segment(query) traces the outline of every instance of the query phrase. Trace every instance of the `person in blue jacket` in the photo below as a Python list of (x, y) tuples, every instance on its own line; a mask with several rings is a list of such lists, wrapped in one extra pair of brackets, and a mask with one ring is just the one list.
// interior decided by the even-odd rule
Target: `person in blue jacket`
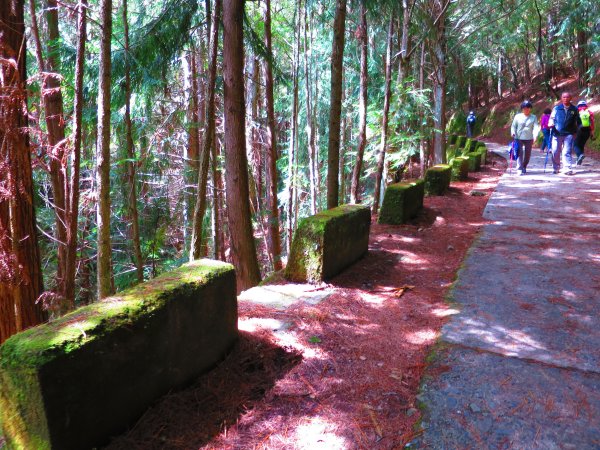
[(553, 173), (556, 174), (560, 172), (561, 157), (562, 155), (563, 169), (563, 173), (567, 175), (573, 175), (571, 153), (574, 137), (581, 123), (577, 107), (571, 103), (572, 95), (568, 92), (561, 93), (561, 102), (553, 108), (549, 121), (549, 125), (552, 137), (551, 141), (553, 169)]
[(466, 134), (469, 139), (473, 136), (475, 124), (476, 122), (476, 117), (474, 111), (470, 111), (468, 116), (466, 120), (467, 124), (467, 132)]

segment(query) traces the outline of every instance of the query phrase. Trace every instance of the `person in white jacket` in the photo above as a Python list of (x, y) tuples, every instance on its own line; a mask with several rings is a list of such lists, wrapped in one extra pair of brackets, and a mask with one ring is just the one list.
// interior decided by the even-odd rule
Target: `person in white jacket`
[(517, 162), (517, 171), (520, 171), (520, 175), (525, 175), (527, 166), (530, 160), (533, 143), (539, 132), (539, 128), (538, 121), (535, 115), (531, 113), (532, 109), (532, 105), (528, 100), (521, 104), (521, 112), (515, 116), (511, 127), (511, 132), (512, 138), (517, 140), (519, 144), (519, 152)]

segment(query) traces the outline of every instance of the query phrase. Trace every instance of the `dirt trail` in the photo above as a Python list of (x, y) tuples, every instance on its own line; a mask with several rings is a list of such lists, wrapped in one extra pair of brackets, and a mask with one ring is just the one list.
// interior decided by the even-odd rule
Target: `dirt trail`
[[(503, 158), (493, 157), (489, 165), (465, 182), (455, 183), (447, 196), (425, 198), (425, 211), (414, 223), (401, 226), (382, 226), (373, 222), (368, 255), (328, 284), (313, 290), (307, 301), (265, 302), (261, 305), (241, 298), (239, 305), (241, 337), (239, 345), (220, 366), (188, 388), (164, 398), (143, 417), (130, 432), (114, 440), (110, 449), (249, 449), (254, 448), (309, 449), (381, 449), (400, 448), (415, 437), (415, 424), (421, 419), (416, 398), (428, 355), (452, 309), (444, 300), (468, 249), (485, 222), (481, 214), (506, 165)], [(476, 189), (482, 196), (470, 195)]]
[(467, 257), (451, 296), (456, 308), (451, 319), (444, 327), (435, 362), (429, 369), (419, 396), (425, 412), (421, 426), (423, 434), (412, 442), (409, 448), (453, 449), (460, 448), (493, 449), (600, 449), (600, 242), (598, 233), (600, 229), (600, 164), (589, 156), (572, 177), (543, 172), (543, 157), (536, 152), (526, 176), (504, 174), (483, 215), (487, 222)]

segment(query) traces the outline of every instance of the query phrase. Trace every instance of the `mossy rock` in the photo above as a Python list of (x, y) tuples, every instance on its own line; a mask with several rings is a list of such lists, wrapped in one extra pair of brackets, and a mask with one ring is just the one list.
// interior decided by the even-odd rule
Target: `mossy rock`
[(102, 301), (83, 307), (52, 322), (28, 329), (9, 338), (0, 348), (0, 411), (3, 434), (9, 449), (87, 449), (101, 446), (133, 424), (159, 397), (174, 389), (184, 386), (212, 367), (225, 356), (238, 337), (236, 284), (233, 266), (217, 261), (199, 260)]
[(472, 152), (465, 155), (464, 156), (468, 158), (469, 170), (469, 172), (473, 172), (480, 171), (481, 167), (481, 154), (476, 152)]
[(432, 167), (427, 170), (425, 176), (425, 191), (426, 195), (443, 195), (450, 188), (451, 174), (451, 166), (446, 164), (440, 164)]
[(448, 134), (447, 143), (449, 145), (453, 145), (456, 143), (458, 136), (457, 134), (450, 134), (449, 136)]
[(476, 151), (477, 145), (480, 142), (474, 139), (468, 138), (466, 141), (463, 151), (463, 155), (464, 154)]
[(368, 250), (371, 214), (369, 206), (361, 205), (343, 205), (336, 208), (330, 209), (301, 220), (295, 233), (290, 254), (285, 272), (285, 278), (292, 281), (316, 283), (330, 278), (338, 274), (362, 257)]
[(469, 157), (457, 157), (453, 159), (451, 166), (451, 181), (463, 181), (468, 179), (469, 165)]
[(425, 183), (421, 178), (417, 180), (396, 183), (388, 186), (385, 192), (383, 203), (379, 215), (378, 222), (384, 224), (403, 224), (414, 218), (423, 207), (423, 203)]
[(456, 147), (460, 149), (464, 148), (465, 144), (467, 140), (466, 136), (458, 136), (456, 142)]

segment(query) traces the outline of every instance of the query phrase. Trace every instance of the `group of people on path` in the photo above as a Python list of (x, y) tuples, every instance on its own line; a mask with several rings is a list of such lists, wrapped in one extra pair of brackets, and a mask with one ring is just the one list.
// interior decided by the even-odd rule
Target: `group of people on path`
[[(521, 175), (527, 174), (527, 166), (530, 160), (533, 144), (541, 130), (543, 137), (541, 152), (551, 152), (552, 156), (553, 174), (559, 174), (562, 160), (563, 174), (573, 175), (573, 165), (572, 151), (574, 150), (577, 157), (574, 165), (581, 165), (584, 158), (584, 147), (589, 138), (594, 138), (594, 117), (585, 100), (579, 101), (576, 106), (571, 103), (572, 95), (568, 92), (563, 92), (559, 103), (552, 108), (546, 108), (538, 123), (537, 117), (532, 112), (533, 104), (529, 101), (525, 101), (520, 105), (521, 112), (514, 117), (511, 128), (511, 135), (518, 147), (517, 170)], [(471, 111), (467, 117), (467, 137), (472, 137), (476, 120), (475, 112)]]
[(533, 143), (541, 130), (543, 137), (541, 151), (551, 152), (552, 156), (553, 174), (559, 174), (561, 167), (561, 158), (564, 175), (573, 175), (573, 164), (572, 152), (574, 149), (577, 157), (574, 165), (581, 165), (584, 158), (584, 148), (587, 141), (594, 134), (594, 117), (585, 100), (579, 101), (576, 106), (571, 103), (572, 95), (568, 92), (562, 92), (560, 101), (553, 109), (547, 108), (538, 123), (537, 118), (532, 112), (532, 102), (526, 101), (521, 104), (521, 112), (515, 116), (511, 127), (511, 136), (518, 144), (517, 171), (524, 176), (530, 159)]

